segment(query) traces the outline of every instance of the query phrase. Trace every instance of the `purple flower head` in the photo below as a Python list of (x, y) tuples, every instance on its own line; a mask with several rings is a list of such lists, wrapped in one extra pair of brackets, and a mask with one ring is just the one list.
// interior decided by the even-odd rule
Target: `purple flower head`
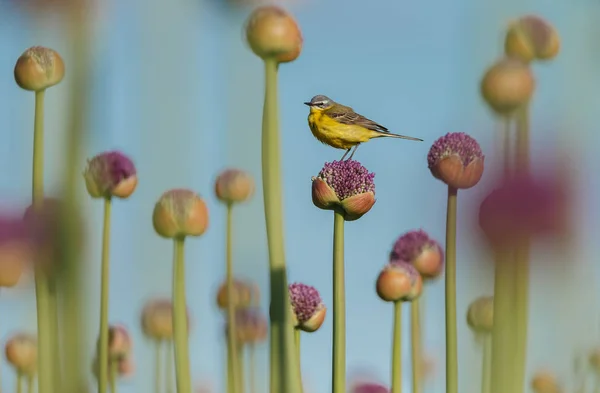
[[(236, 335), (238, 340), (243, 343), (263, 341), (265, 339), (268, 331), (268, 321), (259, 308), (242, 308), (236, 310), (235, 315), (236, 328), (237, 330)], [(226, 335), (229, 333), (229, 327), (226, 323), (225, 328)]]
[(459, 156), (464, 166), (468, 165), (475, 160), (484, 158), (482, 151), (477, 141), (466, 133), (458, 132), (456, 133), (449, 133), (436, 140), (430, 149), (427, 159), (429, 169), (433, 168), (439, 161), (451, 156)]
[(370, 192), (374, 194), (375, 190), (374, 178), (375, 174), (370, 172), (357, 161), (351, 160), (335, 161), (325, 164), (323, 168), (319, 173), (317, 177), (322, 180), (333, 189), (340, 201), (356, 195)]
[(363, 382), (357, 384), (351, 388), (351, 393), (388, 393), (391, 391), (387, 387), (381, 384), (369, 382)]
[[(88, 190), (93, 197), (105, 197), (112, 196), (120, 184), (136, 175), (136, 169), (132, 161), (126, 156), (120, 152), (116, 151), (111, 151), (99, 154), (89, 160), (86, 170), (84, 174)], [(123, 192), (130, 194), (123, 197), (129, 196), (134, 191), (128, 187), (127, 190), (120, 191), (115, 195), (121, 197), (120, 193)]]
[(420, 256), (423, 251), (427, 249), (436, 249), (441, 253), (443, 252), (441, 247), (438, 242), (431, 238), (429, 236), (424, 230), (413, 230), (401, 235), (394, 244), (393, 249), (390, 255), (390, 261), (399, 260), (413, 262), (416, 258)]
[(319, 292), (314, 287), (300, 283), (294, 283), (289, 286), (289, 293), (290, 299), (294, 313), (300, 325), (308, 321), (323, 305)]
[(0, 246), (11, 243), (16, 241), (19, 242), (23, 241), (28, 242), (32, 240), (31, 235), (31, 231), (26, 221), (20, 218), (2, 215), (0, 215)]

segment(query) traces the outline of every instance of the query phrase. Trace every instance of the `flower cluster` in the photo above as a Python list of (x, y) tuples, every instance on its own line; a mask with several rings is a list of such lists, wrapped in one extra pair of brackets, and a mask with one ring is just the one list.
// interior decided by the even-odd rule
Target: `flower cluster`
[(130, 158), (118, 151), (111, 151), (97, 155), (88, 161), (87, 167), (84, 174), (87, 190), (91, 197), (96, 198), (109, 198), (114, 196), (120, 198), (128, 198), (134, 191), (137, 186), (136, 168)]
[(393, 248), (390, 254), (390, 261), (395, 262), (407, 262), (413, 265), (422, 276), (427, 279), (438, 277), (443, 272), (443, 251), (439, 243), (433, 239), (424, 230), (414, 230), (401, 235), (394, 244)]
[(477, 141), (466, 133), (457, 132), (455, 133), (449, 133), (435, 141), (430, 150), (427, 157), (428, 166), (433, 176), (447, 184), (449, 186), (458, 189), (467, 189), (472, 187), (477, 184), (482, 177), (484, 165), (484, 156), (480, 147)]
[(311, 332), (318, 330), (324, 321), (326, 310), (319, 293), (316, 288), (302, 283), (294, 283), (289, 286), (289, 295), (295, 321), (294, 325), (301, 330)]

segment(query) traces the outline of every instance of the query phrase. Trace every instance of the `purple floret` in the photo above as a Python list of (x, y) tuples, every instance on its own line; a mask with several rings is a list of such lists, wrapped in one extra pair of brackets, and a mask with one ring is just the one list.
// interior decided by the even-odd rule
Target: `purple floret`
[(132, 161), (125, 155), (118, 151), (109, 151), (97, 155), (90, 160), (88, 164), (88, 170), (93, 174), (95, 179), (103, 186), (103, 192), (107, 192), (118, 185), (121, 182), (136, 174), (136, 169)]
[(327, 183), (334, 191), (340, 200), (356, 195), (368, 192), (375, 192), (374, 178), (375, 174), (370, 172), (357, 161), (351, 160), (335, 161), (329, 163), (325, 163), (324, 167), (319, 173), (318, 177)]
[(424, 231), (422, 230), (413, 230), (401, 235), (394, 244), (390, 257), (392, 261), (397, 260), (412, 261), (420, 255), (426, 248), (437, 248), (441, 254), (442, 252), (441, 246)]
[(430, 168), (434, 167), (440, 160), (455, 155), (461, 158), (462, 162), (466, 166), (476, 159), (483, 159), (483, 153), (477, 141), (466, 133), (459, 132), (455, 133), (449, 133), (441, 137), (434, 142), (427, 156), (428, 166)]
[(322, 306), (322, 301), (319, 292), (314, 287), (299, 283), (294, 283), (289, 286), (289, 295), (293, 310), (299, 323), (304, 323), (310, 319)]

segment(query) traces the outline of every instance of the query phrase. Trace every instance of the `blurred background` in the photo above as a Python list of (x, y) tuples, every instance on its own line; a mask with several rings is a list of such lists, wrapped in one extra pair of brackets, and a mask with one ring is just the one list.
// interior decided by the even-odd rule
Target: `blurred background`
[[(366, 217), (346, 225), (347, 359), (349, 377), (362, 374), (385, 383), (389, 382), (392, 306), (377, 299), (373, 284), (397, 235), (421, 227), (444, 244), (446, 187), (429, 174), (425, 158), (432, 141), (448, 132), (465, 131), (479, 140), (486, 155), (486, 173), (480, 186), (459, 194), (458, 285), (460, 392), (470, 393), (480, 389), (481, 350), (464, 320), (467, 306), (476, 296), (492, 294), (492, 263), (476, 224), (478, 202), (497, 165), (497, 125), (479, 96), (479, 81), (485, 68), (501, 55), (503, 31), (511, 18), (536, 12), (556, 26), (562, 37), (562, 52), (553, 63), (535, 66), (537, 85), (532, 118), (532, 156), (548, 159), (560, 154), (573, 177), (577, 192), (576, 232), (566, 246), (537, 245), (533, 254), (528, 371), (549, 367), (571, 388), (574, 359), (600, 342), (598, 298), (600, 217), (598, 213), (600, 126), (597, 119), (600, 54), (600, 2), (593, 0), (491, 0), (421, 1), (298, 0), (279, 3), (295, 14), (304, 34), (304, 50), (298, 61), (280, 66), (280, 104), (286, 228), (286, 250), (290, 282), (301, 281), (319, 289), (327, 305), (332, 305), (331, 259), (332, 215), (313, 206), (310, 195), (311, 179), (325, 162), (340, 159), (342, 152), (318, 143), (307, 129), (305, 100), (322, 93), (389, 127), (391, 131), (422, 138), (424, 143), (382, 139), (363, 146), (355, 157), (376, 174), (377, 203)], [(150, 222), (153, 205), (165, 189), (186, 186), (200, 193), (210, 206), (210, 230), (201, 238), (187, 242), (188, 299), (193, 319), (190, 348), (194, 384), (209, 384), (217, 392), (224, 392), (225, 348), (222, 317), (215, 306), (215, 292), (224, 275), (224, 209), (213, 195), (213, 181), (220, 170), (233, 166), (250, 171), (258, 181), (255, 199), (235, 210), (235, 275), (260, 283), (263, 309), (268, 311), (268, 268), (260, 176), (260, 140), (264, 76), (262, 62), (246, 47), (242, 28), (254, 2), (248, 0), (235, 4), (222, 0), (100, 0), (92, 13), (92, 76), (85, 88), (91, 103), (86, 156), (116, 148), (132, 156), (141, 179), (136, 193), (127, 201), (116, 200), (113, 213), (110, 322), (126, 324), (134, 336), (136, 373), (119, 388), (123, 393), (151, 391), (152, 383), (152, 349), (141, 334), (139, 319), (141, 308), (149, 296), (170, 295), (172, 244), (156, 235)], [(53, 8), (24, 7), (23, 0), (0, 0), (0, 168), (0, 200), (3, 209), (24, 208), (30, 204), (33, 94), (20, 89), (12, 78), (15, 61), (26, 48), (39, 44), (59, 51), (67, 67), (65, 81), (46, 93), (46, 186), (49, 194), (58, 190), (68, 112), (70, 47), (63, 17)], [(82, 177), (80, 192), (87, 219), (86, 292), (90, 368), (99, 318), (101, 203), (87, 198)], [(427, 393), (444, 390), (444, 287), (442, 278), (428, 286), (424, 296), (424, 351), (433, 366), (425, 384)], [(331, 313), (320, 331), (303, 337), (302, 363), (307, 393), (331, 391)], [(0, 339), (21, 329), (35, 332), (35, 297), (30, 276), (15, 288), (0, 292)], [(266, 343), (259, 349), (259, 392), (267, 391), (268, 351)], [(1, 365), (3, 386), (10, 391), (15, 381), (5, 362)], [(406, 388), (411, 386), (407, 319), (405, 348)]]

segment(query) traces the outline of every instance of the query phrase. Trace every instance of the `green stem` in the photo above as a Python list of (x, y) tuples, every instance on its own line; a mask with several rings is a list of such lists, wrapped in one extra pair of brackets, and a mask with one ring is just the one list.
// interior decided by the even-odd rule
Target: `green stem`
[[(515, 334), (516, 356), (515, 393), (523, 393), (525, 385), (525, 375), (527, 348), (528, 315), (529, 297), (529, 261), (530, 241), (527, 237), (519, 238), (515, 253), (516, 272), (515, 289), (516, 325)], [(517, 164), (519, 169), (526, 172), (529, 170), (529, 127), (528, 104), (520, 110), (517, 119), (517, 146), (518, 160)]]
[(110, 363), (110, 369), (108, 374), (108, 378), (110, 385), (110, 392), (113, 393), (117, 393), (116, 382), (118, 374), (118, 365), (117, 361), (111, 360)]
[(422, 366), (423, 362), (421, 348), (421, 342), (420, 309), (420, 299), (417, 298), (411, 302), (411, 340), (412, 344), (411, 347), (412, 365), (413, 393), (420, 393), (422, 380)]
[(258, 392), (256, 384), (256, 346), (253, 344), (249, 344), (249, 377), (250, 393), (256, 393)]
[(23, 374), (20, 372), (18, 372), (17, 375), (17, 393), (23, 393)]
[(165, 363), (166, 371), (166, 393), (172, 393), (174, 384), (173, 381), (174, 380), (173, 375), (173, 364), (174, 360), (173, 345), (173, 341), (169, 340), (167, 344), (166, 359)]
[(173, 301), (174, 305), (173, 318), (175, 353), (175, 366), (177, 393), (191, 393), (191, 382), (189, 364), (187, 321), (185, 278), (184, 251), (184, 238), (176, 238), (174, 241), (174, 261), (173, 284)]
[(62, 383), (61, 378), (62, 367), (61, 366), (61, 348), (59, 344), (59, 333), (60, 331), (58, 309), (58, 296), (57, 279), (56, 275), (51, 275), (48, 277), (49, 285), (49, 297), (48, 301), (50, 322), (49, 320), (50, 335), (52, 340), (52, 361), (55, 368), (52, 376), (54, 389), (55, 392), (61, 392)]
[(27, 377), (27, 389), (28, 393), (34, 393), (34, 391), (35, 379), (33, 374), (32, 374)]
[[(296, 354), (297, 358), (298, 372), (300, 376), (301, 381), (302, 381), (302, 377), (301, 356), (301, 330), (296, 328), (294, 330), (295, 342)], [(300, 391), (303, 392), (303, 381), (301, 384)]]
[(236, 364), (238, 368), (236, 373), (239, 375), (239, 379), (238, 390), (236, 390), (236, 393), (245, 393), (245, 378), (244, 371), (245, 367), (244, 356), (244, 347), (240, 344), (236, 349), (237, 360)]
[(345, 307), (344, 246), (344, 218), (341, 212), (334, 211), (334, 218), (333, 249), (333, 350), (332, 369), (333, 374), (332, 389), (332, 393), (345, 393), (346, 373), (346, 365), (345, 361), (346, 351)]
[(100, 318), (99, 337), (100, 335), (98, 389), (98, 393), (106, 393), (107, 388), (108, 368), (109, 364), (108, 355), (109, 338), (108, 323), (109, 284), (110, 252), (111, 209), (112, 205), (110, 197), (104, 199), (103, 233), (102, 238), (101, 265), (101, 290), (100, 313)]
[[(39, 353), (38, 362), (38, 367), (40, 374), (40, 393), (48, 393), (53, 391), (52, 352), (52, 345), (51, 330), (49, 325), (51, 321), (49, 306), (49, 286), (47, 274), (41, 268), (39, 264), (35, 264), (35, 278)], [(42, 208), (44, 196), (44, 106), (45, 89), (35, 93), (34, 137), (33, 146), (32, 194), (34, 210), (38, 210)]]
[(392, 365), (391, 370), (392, 374), (391, 376), (392, 384), (391, 393), (402, 393), (402, 302), (397, 300), (394, 304), (394, 316), (392, 352)]
[(485, 333), (483, 351), (482, 374), (482, 384), (481, 393), (490, 393), (491, 381), (491, 367), (492, 358), (491, 360), (492, 348), (492, 338), (489, 333)]
[(448, 186), (447, 216), (446, 227), (446, 248), (445, 252), (446, 256), (445, 289), (446, 327), (446, 393), (458, 393), (458, 371), (457, 338), (456, 303), (456, 237), (457, 215), (457, 189)]
[(278, 62), (273, 58), (266, 58), (265, 63), (265, 98), (263, 116), (262, 143), (262, 174), (266, 228), (268, 244), (270, 268), (270, 296), (271, 304), (270, 323), (270, 393), (299, 393), (300, 380), (294, 354), (293, 329), (291, 325), (291, 311), (289, 306), (289, 299), (285, 258), (283, 229), (283, 204), (279, 129), (277, 87), (277, 76)]
[(227, 204), (226, 225), (226, 274), (227, 296), (228, 300), (227, 305), (227, 321), (230, 334), (227, 334), (227, 338), (228, 358), (230, 362), (229, 369), (230, 373), (228, 376), (228, 385), (232, 391), (231, 393), (237, 392), (241, 390), (238, 364), (237, 346), (234, 332), (237, 332), (235, 319), (233, 277), (233, 264), (232, 260), (233, 248), (232, 232), (233, 210), (233, 204)]
[(162, 364), (162, 353), (163, 341), (157, 339), (154, 344), (155, 346), (155, 393), (161, 393), (162, 391), (161, 387), (162, 387), (161, 375), (163, 371)]

